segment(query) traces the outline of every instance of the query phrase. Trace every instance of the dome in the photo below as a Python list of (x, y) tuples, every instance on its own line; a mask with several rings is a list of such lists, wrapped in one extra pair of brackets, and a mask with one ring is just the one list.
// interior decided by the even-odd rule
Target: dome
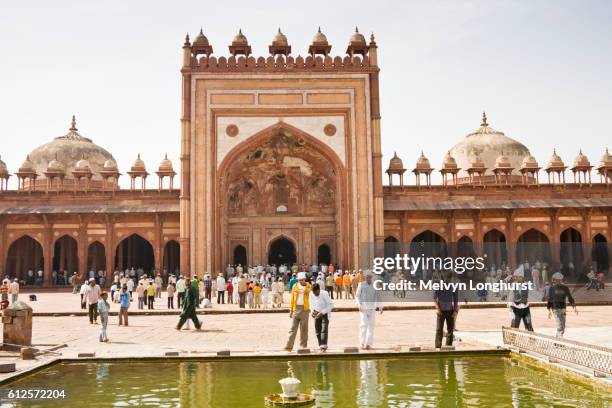
[(207, 37), (203, 34), (203, 31), (202, 28), (194, 40), (193, 45), (202, 46), (208, 46), (209, 44)]
[(118, 169), (117, 163), (116, 163), (114, 159), (109, 159), (104, 162), (103, 169), (105, 171), (117, 171)]
[(443, 161), (443, 167), (446, 169), (456, 169), (457, 167), (457, 163), (454, 157), (451, 156), (450, 151), (448, 151)]
[(612, 156), (609, 152), (607, 147), (606, 150), (603, 156), (602, 157), (600, 164), (602, 166), (612, 166)]
[(171, 160), (169, 160), (167, 154), (166, 154), (164, 158), (160, 163), (158, 170), (161, 172), (166, 171), (173, 171), (173, 166)]
[(113, 155), (103, 148), (93, 143), (91, 139), (84, 137), (78, 133), (75, 117), (73, 115), (71, 126), (67, 134), (55, 138), (50, 142), (36, 148), (28, 155), (29, 158), (22, 165), (20, 171), (27, 166), (27, 162), (29, 161), (33, 171), (40, 173), (47, 171), (48, 165), (54, 160), (60, 163), (63, 169), (67, 174), (67, 178), (71, 178), (71, 173), (76, 167), (77, 162), (85, 158), (89, 163), (90, 168), (94, 175), (93, 179), (101, 179), (97, 173), (102, 170), (104, 162), (109, 159), (113, 159)]
[(273, 45), (278, 46), (286, 46), (288, 45), (288, 41), (286, 36), (282, 33), (280, 28), (279, 28), (277, 33), (274, 38), (272, 42)]
[(317, 32), (314, 36), (312, 40), (312, 43), (315, 44), (328, 44), (328, 41), (325, 35), (321, 32), (321, 28), (319, 27)]
[(54, 159), (49, 162), (46, 170), (49, 172), (64, 172), (64, 167), (61, 162), (60, 162), (56, 159)]
[(422, 150), (421, 154), (417, 160), (416, 167), (418, 169), (429, 169), (431, 168), (429, 160), (425, 157), (423, 152)]
[(91, 171), (90, 165), (88, 161), (87, 160), (83, 158), (77, 162), (75, 166), (75, 170), (80, 171)]
[(144, 162), (141, 158), (139, 153), (137, 157), (137, 158), (133, 163), (131, 169), (131, 171), (135, 172), (142, 171), (146, 171), (146, 167)]
[(474, 153), (473, 157), (470, 163), (470, 168), (487, 168), (485, 163), (477, 152), (475, 153)]
[(496, 160), (495, 163), (495, 168), (511, 168), (512, 166), (508, 157), (502, 153)]
[(232, 42), (232, 45), (236, 46), (237, 45), (248, 45), (248, 41), (246, 37), (243, 34), (240, 28), (239, 31), (237, 35), (234, 38)]
[(524, 158), (521, 165), (521, 168), (537, 168), (539, 167), (538, 163), (536, 159), (533, 155), (530, 154)]
[(358, 31), (358, 27), (355, 27), (355, 31), (351, 36), (349, 42), (355, 44), (365, 45), (366, 43), (365, 37)]
[(34, 164), (32, 162), (29, 155), (28, 154), (26, 158), (20, 167), (19, 170), (19, 172), (25, 172), (23, 173), (31, 172), (35, 172)]
[(404, 168), (402, 160), (397, 156), (397, 155), (395, 151), (394, 154), (393, 158), (391, 158), (389, 165), (389, 170), (404, 170)]
[(548, 163), (547, 168), (561, 167), (565, 167), (565, 165), (562, 159), (557, 155), (556, 150), (555, 148), (551, 157), (551, 158)]
[(583, 154), (582, 150), (580, 150), (574, 161), (574, 167), (585, 166), (590, 166), (590, 162), (587, 156)]
[(454, 157), (459, 168), (466, 169), (473, 167), (472, 162), (476, 154), (483, 165), (477, 166), (487, 168), (487, 174), (494, 168), (497, 160), (502, 154), (506, 156), (510, 165), (513, 169), (512, 174), (516, 173), (524, 158), (529, 155), (529, 151), (526, 146), (521, 143), (490, 127), (484, 112), (481, 125), (479, 129), (467, 135), (464, 140), (454, 146), (450, 150), (450, 155)]

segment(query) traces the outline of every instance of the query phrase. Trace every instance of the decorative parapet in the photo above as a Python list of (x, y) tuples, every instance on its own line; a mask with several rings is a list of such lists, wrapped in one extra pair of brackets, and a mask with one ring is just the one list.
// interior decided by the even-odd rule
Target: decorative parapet
[(334, 57), (329, 56), (325, 57), (317, 56), (297, 57), (278, 55), (277, 56), (261, 57), (247, 57), (241, 56), (237, 58), (233, 56), (227, 57), (202, 56), (199, 58), (192, 57), (190, 66), (186, 68), (188, 70), (202, 72), (264, 72), (287, 71), (332, 71), (355, 72), (367, 72), (378, 71), (378, 67), (371, 65), (368, 56), (358, 56), (360, 55), (342, 57), (338, 56)]

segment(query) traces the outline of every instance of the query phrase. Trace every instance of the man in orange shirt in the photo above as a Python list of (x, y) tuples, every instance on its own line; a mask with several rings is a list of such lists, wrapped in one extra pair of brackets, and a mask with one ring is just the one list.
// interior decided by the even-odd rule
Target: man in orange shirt
[(339, 273), (335, 275), (335, 287), (336, 299), (340, 299), (342, 298), (342, 294), (343, 280)]
[(349, 300), (352, 296), (351, 285), (351, 277), (348, 271), (346, 271), (343, 277), (343, 284), (344, 288), (343, 289), (345, 293), (345, 298)]

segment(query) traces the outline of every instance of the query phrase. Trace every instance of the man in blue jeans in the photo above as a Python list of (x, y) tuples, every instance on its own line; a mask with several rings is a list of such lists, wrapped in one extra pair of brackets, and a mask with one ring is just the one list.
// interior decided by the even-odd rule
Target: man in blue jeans
[[(446, 346), (451, 346), (453, 341), (453, 333), (456, 315), (459, 309), (459, 305), (458, 292), (449, 288), (443, 288), (434, 291), (433, 297), (436, 310), (437, 320), (435, 340), (435, 348), (441, 348), (443, 334), (444, 322), (446, 322), (447, 331)], [(444, 271), (444, 283), (448, 284), (452, 283), (453, 274), (452, 271)]]
[(119, 300), (120, 300), (119, 321), (120, 327), (124, 323), (128, 327), (128, 309), (130, 305), (130, 295), (128, 291), (127, 285), (125, 285), (121, 288)]

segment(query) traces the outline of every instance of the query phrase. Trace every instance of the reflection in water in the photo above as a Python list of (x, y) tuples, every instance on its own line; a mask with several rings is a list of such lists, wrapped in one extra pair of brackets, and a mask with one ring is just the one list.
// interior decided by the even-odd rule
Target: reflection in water
[[(470, 358), (442, 358), (360, 360), (352, 359), (313, 361), (293, 361), (291, 365), (295, 375), (302, 383), (300, 391), (313, 393), (316, 399), (316, 407), (391, 407), (395, 408), (460, 406), (465, 407), (525, 407), (536, 406), (601, 407), (612, 406), (612, 396), (609, 391), (594, 388), (593, 383), (574, 382), (557, 373), (544, 370), (521, 361), (503, 357), (474, 357)], [(263, 396), (280, 392), (279, 379), (287, 376), (287, 363), (282, 361), (231, 361), (225, 362), (90, 363), (60, 364), (17, 381), (5, 388), (58, 388), (58, 378), (70, 397), (60, 405), (64, 407), (154, 406), (159, 407), (247, 408), (263, 406)], [(48, 407), (53, 405), (21, 402), (11, 406), (20, 407)]]
[(323, 361), (318, 363), (317, 363), (315, 379), (310, 392), (315, 399), (315, 407), (320, 408), (334, 407), (334, 388), (328, 376), (328, 361)]

